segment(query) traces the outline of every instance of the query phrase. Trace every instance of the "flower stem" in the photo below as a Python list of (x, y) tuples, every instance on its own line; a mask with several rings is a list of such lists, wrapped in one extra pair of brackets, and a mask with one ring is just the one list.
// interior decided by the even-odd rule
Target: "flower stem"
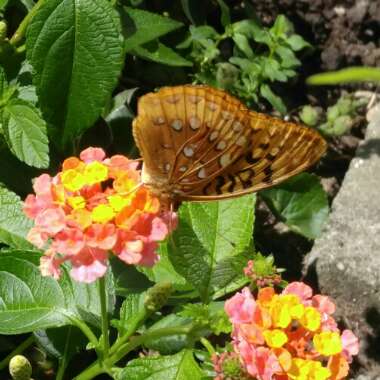
[(106, 373), (106, 368), (110, 368), (121, 359), (130, 352), (147, 341), (152, 339), (156, 339), (165, 336), (177, 335), (184, 334), (188, 334), (191, 330), (193, 326), (190, 323), (190, 325), (178, 327), (171, 327), (154, 330), (133, 338), (131, 338), (129, 342), (122, 346), (119, 346), (119, 349), (112, 355), (104, 361), (104, 367), (99, 360), (95, 362), (89, 367), (76, 377), (74, 380), (89, 380), (102, 373)]
[(30, 12), (26, 15), (13, 35), (9, 41), (11, 45), (16, 46), (19, 44), (25, 35), (28, 26), (30, 22), (38, 10), (45, 1), (46, 0), (38, 0), (33, 7)]
[(12, 358), (13, 357), (21, 353), (32, 344), (33, 344), (34, 340), (34, 336), (32, 335), (31, 335), (17, 347), (7, 356), (0, 362), (0, 370), (4, 369), (9, 363), (9, 362)]
[(63, 379), (68, 362), (68, 356), (69, 344), (72, 334), (72, 326), (69, 326), (68, 331), (68, 335), (66, 341), (62, 358), (59, 361), (59, 367), (56, 376), (56, 380), (61, 380)]
[(109, 325), (108, 321), (107, 302), (107, 298), (105, 286), (105, 275), (98, 280), (98, 285), (100, 301), (101, 309), (101, 320), (102, 338), (102, 342), (103, 348), (102, 353), (103, 358), (106, 358), (108, 356), (109, 346), (109, 330), (108, 332)]

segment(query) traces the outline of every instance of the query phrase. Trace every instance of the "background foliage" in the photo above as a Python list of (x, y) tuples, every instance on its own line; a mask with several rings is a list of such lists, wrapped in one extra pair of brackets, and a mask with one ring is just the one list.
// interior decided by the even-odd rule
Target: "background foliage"
[[(300, 58), (311, 47), (294, 30), (289, 20), (280, 15), (272, 26), (262, 26), (248, 2), (241, 2), (242, 7), (233, 7), (223, 1), (178, 0), (170, 2), (151, 1), (65, 0), (2, 0), (0, 9), (3, 19), (0, 23), (0, 155), (0, 243), (0, 334), (33, 333), (36, 341), (65, 368), (73, 352), (66, 349), (75, 331), (87, 324), (96, 333), (99, 328), (99, 303), (93, 286), (74, 283), (66, 273), (60, 281), (41, 276), (38, 269), (39, 253), (25, 239), (30, 224), (21, 211), (21, 200), (31, 189), (32, 178), (45, 171), (55, 173), (62, 159), (90, 145), (103, 147), (111, 154), (116, 152), (138, 157), (131, 133), (131, 122), (135, 116), (136, 97), (161, 86), (188, 83), (203, 83), (226, 89), (255, 109), (286, 113), (288, 98), (277, 94), (278, 89), (290, 86), (301, 64)], [(148, 336), (157, 330), (192, 325), (189, 329), (165, 338), (146, 339), (143, 346), (166, 356), (135, 358), (115, 375), (117, 379), (208, 379), (207, 352), (198, 353), (200, 338), (229, 332), (220, 299), (247, 283), (242, 270), (255, 253), (253, 229), (256, 197), (251, 195), (239, 199), (201, 204), (184, 204), (180, 209), (180, 228), (160, 248), (161, 261), (154, 268), (141, 271), (113, 262), (107, 278), (109, 312), (119, 333), (125, 333), (133, 325)], [(292, 230), (310, 239), (319, 236), (328, 212), (327, 198), (316, 176), (303, 174), (282, 185), (259, 194), (276, 216)], [(143, 297), (151, 285), (169, 280), (173, 288), (166, 311), (154, 313), (144, 320), (134, 319), (141, 311)], [(80, 333), (75, 349), (85, 349), (85, 340)]]

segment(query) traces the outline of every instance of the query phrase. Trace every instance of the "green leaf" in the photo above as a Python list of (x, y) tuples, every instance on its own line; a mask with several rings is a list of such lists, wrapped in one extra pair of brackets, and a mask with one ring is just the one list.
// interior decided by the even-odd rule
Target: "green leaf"
[(111, 260), (112, 271), (114, 276), (115, 288), (116, 294), (120, 296), (126, 296), (132, 293), (141, 293), (146, 290), (154, 284), (144, 275), (144, 274), (137, 270), (135, 266), (131, 265), (127, 265), (119, 259), (115, 258)]
[(272, 41), (268, 31), (253, 20), (243, 20), (232, 24), (232, 33), (240, 33), (256, 41), (256, 42), (265, 44), (269, 46), (271, 45)]
[(291, 47), (293, 51), (297, 51), (301, 50), (306, 47), (310, 47), (312, 46), (299, 35), (293, 34), (295, 35), (292, 35), (285, 40), (287, 44)]
[(152, 41), (148, 43), (141, 46), (136, 47), (130, 52), (133, 54), (145, 59), (167, 65), (172, 66), (192, 66), (192, 63), (181, 56), (172, 49), (157, 41)]
[(311, 76), (307, 79), (307, 83), (313, 85), (331, 85), (347, 83), (354, 82), (380, 82), (380, 69), (373, 67), (352, 67), (336, 71), (317, 74)]
[(303, 173), (274, 188), (259, 192), (277, 216), (278, 215), (290, 229), (308, 238), (313, 239), (317, 238), (321, 234), (323, 226), (327, 219), (329, 210), (327, 196), (316, 176), (307, 173)]
[(155, 357), (151, 356), (132, 360), (128, 364), (116, 377), (117, 380), (187, 380), (201, 380), (203, 376), (202, 372), (195, 361), (191, 350), (185, 350), (171, 356), (159, 356)]
[(218, 3), (221, 10), (221, 25), (225, 27), (231, 24), (231, 19), (229, 7), (227, 5), (224, 1), (225, 0), (217, 0)]
[(184, 277), (195, 287), (204, 301), (209, 301), (213, 294), (227, 287), (230, 283), (239, 279), (243, 276), (242, 271), (250, 254), (252, 254), (252, 237), (254, 214), (254, 206), (255, 200), (254, 196), (250, 195), (231, 200), (202, 203), (184, 203), (179, 210), (180, 225), (173, 235), (174, 244), (169, 245), (169, 257), (176, 271)]
[(254, 56), (254, 54), (249, 42), (248, 38), (243, 34), (239, 33), (234, 33), (232, 37), (233, 40), (240, 50), (245, 54), (247, 58), (253, 58)]
[[(73, 281), (69, 276), (67, 267), (63, 267), (62, 277), (59, 282), (51, 277), (43, 277), (40, 272), (39, 265), (40, 253), (34, 251), (2, 250), (0, 256), (0, 334), (18, 334), (32, 332), (36, 330), (75, 324), (76, 319), (83, 320), (82, 310), (86, 310), (94, 316), (100, 319), (100, 303), (96, 284), (84, 284)], [(111, 286), (108, 288), (109, 300), (114, 300)]]
[(301, 63), (297, 58), (291, 49), (283, 46), (278, 46), (275, 51), (277, 55), (281, 58), (282, 63), (281, 64), (283, 68), (291, 68), (298, 67)]
[[(146, 341), (144, 344), (147, 348), (160, 352), (160, 354), (165, 355), (177, 353), (185, 348), (191, 348), (194, 344), (194, 335), (195, 331), (192, 331), (191, 334), (181, 334), (166, 336)], [(190, 318), (181, 316), (174, 314), (170, 314), (162, 318), (148, 329), (149, 332), (160, 329), (165, 328), (182, 327), (190, 324), (191, 320)]]
[(0, 241), (14, 248), (31, 248), (31, 244), (26, 239), (26, 235), (34, 223), (26, 217), (22, 210), (22, 202), (18, 196), (4, 187), (0, 185)]
[(265, 98), (274, 108), (282, 114), (286, 114), (287, 110), (285, 105), (280, 97), (274, 94), (268, 84), (262, 84), (260, 87), (260, 92), (261, 96)]
[(12, 99), (6, 103), (3, 112), (3, 128), (9, 147), (16, 157), (27, 164), (39, 168), (47, 168), (49, 165), (49, 149), (46, 125), (40, 114), (38, 109), (32, 103), (19, 99)]
[(276, 37), (286, 37), (286, 33), (288, 33), (291, 29), (291, 24), (287, 18), (283, 15), (279, 15), (276, 19), (274, 25), (270, 29), (270, 33), (274, 35)]
[(120, 12), (123, 27), (123, 31), (125, 38), (124, 45), (127, 52), (139, 46), (156, 39), (161, 36), (166, 34), (183, 26), (183, 24), (170, 18), (143, 10), (127, 7), (123, 7), (119, 10)]
[(33, 333), (37, 342), (46, 352), (60, 360), (64, 357), (67, 363), (76, 353), (85, 348), (88, 342), (88, 340), (80, 330), (74, 326), (65, 326), (58, 328), (54, 328), (46, 330), (39, 330)]
[(127, 295), (120, 309), (120, 317), (118, 321), (113, 320), (113, 325), (118, 329), (119, 335), (124, 335), (130, 326), (139, 323), (141, 316), (145, 309), (144, 304), (144, 300), (145, 294), (143, 293), (139, 294), (135, 293), (136, 294), (131, 294)]
[(160, 261), (151, 268), (143, 268), (142, 270), (148, 277), (152, 281), (156, 283), (167, 281), (169, 281), (176, 290), (188, 290), (192, 289), (191, 285), (187, 283), (186, 279), (178, 273), (175, 270), (169, 258), (168, 251), (168, 244), (173, 244), (169, 239), (169, 243), (165, 242), (160, 244), (158, 252), (160, 256)]
[(33, 18), (29, 26), (26, 41), (27, 57), (35, 72), (34, 80), (39, 98), (40, 106), (47, 121), (54, 128), (55, 142), (64, 148), (93, 124), (101, 113), (105, 102), (116, 84), (122, 64), (122, 45), (119, 21), (109, 1), (105, 0), (89, 0), (84, 2), (77, 0), (47, 0), (40, 8)]

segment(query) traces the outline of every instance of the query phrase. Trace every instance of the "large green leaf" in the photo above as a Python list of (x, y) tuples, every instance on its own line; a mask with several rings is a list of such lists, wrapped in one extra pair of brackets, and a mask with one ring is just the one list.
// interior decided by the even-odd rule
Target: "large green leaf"
[(26, 239), (26, 235), (33, 224), (31, 220), (27, 219), (22, 210), (22, 204), (20, 198), (14, 193), (4, 187), (0, 183), (0, 242), (4, 243), (16, 248), (31, 248), (31, 244)]
[(29, 165), (39, 168), (47, 168), (49, 165), (49, 149), (46, 124), (42, 118), (38, 109), (30, 102), (23, 100), (14, 98), (7, 102), (3, 111), (3, 128), (8, 145), (17, 158)]
[(40, 8), (29, 25), (26, 44), (27, 50), (27, 56), (35, 71), (34, 79), (38, 94), (41, 108), (48, 123), (55, 127), (56, 142), (65, 147), (76, 137), (93, 124), (101, 113), (104, 104), (116, 84), (122, 65), (122, 43), (119, 21), (109, 1), (105, 0), (47, 0)]
[[(40, 253), (32, 251), (4, 250), (0, 252), (0, 334), (17, 334), (31, 332), (36, 330), (75, 324), (75, 320), (83, 320), (83, 310), (87, 310), (95, 317), (100, 318), (100, 303), (96, 284), (84, 284), (73, 281), (69, 276), (67, 268), (63, 268), (62, 277), (59, 282), (51, 277), (43, 277), (40, 272), (39, 267)], [(108, 287), (109, 299), (113, 301), (112, 287)], [(108, 305), (111, 310), (113, 305)]]
[(121, 17), (125, 39), (124, 43), (125, 51), (130, 51), (135, 48), (150, 41), (154, 40), (161, 36), (181, 27), (183, 24), (170, 18), (146, 11), (128, 7), (124, 7), (119, 10)]
[(314, 239), (320, 236), (324, 224), (328, 216), (329, 209), (327, 196), (316, 176), (306, 173), (302, 173), (277, 187), (263, 191), (260, 194), (268, 204), (275, 214), (294, 231), (309, 238)]
[(139, 358), (131, 361), (128, 364), (116, 377), (117, 380), (187, 380), (201, 380), (203, 376), (202, 372), (195, 361), (191, 350), (185, 350), (171, 356), (163, 356)]
[(227, 292), (231, 290), (231, 283), (239, 282), (243, 276), (243, 270), (247, 260), (252, 254), (252, 238), (254, 215), (254, 196), (250, 195), (236, 199), (216, 202), (198, 203), (184, 203), (179, 211), (180, 219), (179, 227), (173, 235), (174, 242), (169, 245), (169, 257), (176, 271), (184, 277), (195, 287), (204, 301), (208, 301), (216, 292), (220, 296), (223, 289)]

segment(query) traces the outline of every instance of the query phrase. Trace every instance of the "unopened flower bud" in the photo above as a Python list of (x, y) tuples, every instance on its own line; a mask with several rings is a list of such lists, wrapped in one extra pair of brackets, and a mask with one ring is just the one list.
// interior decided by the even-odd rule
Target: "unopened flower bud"
[(302, 109), (299, 115), (299, 116), (304, 124), (305, 123), (308, 127), (309, 126), (313, 127), (317, 125), (319, 117), (319, 113), (317, 109), (317, 108), (307, 105), (302, 108)]
[(29, 361), (25, 356), (21, 355), (16, 355), (10, 360), (9, 365), (9, 370), (10, 374), (14, 380), (29, 380), (31, 379), (32, 371), (32, 367)]
[(156, 284), (147, 291), (144, 302), (144, 305), (147, 310), (153, 312), (161, 309), (167, 302), (170, 295), (172, 291), (172, 284), (169, 282), (164, 282)]

